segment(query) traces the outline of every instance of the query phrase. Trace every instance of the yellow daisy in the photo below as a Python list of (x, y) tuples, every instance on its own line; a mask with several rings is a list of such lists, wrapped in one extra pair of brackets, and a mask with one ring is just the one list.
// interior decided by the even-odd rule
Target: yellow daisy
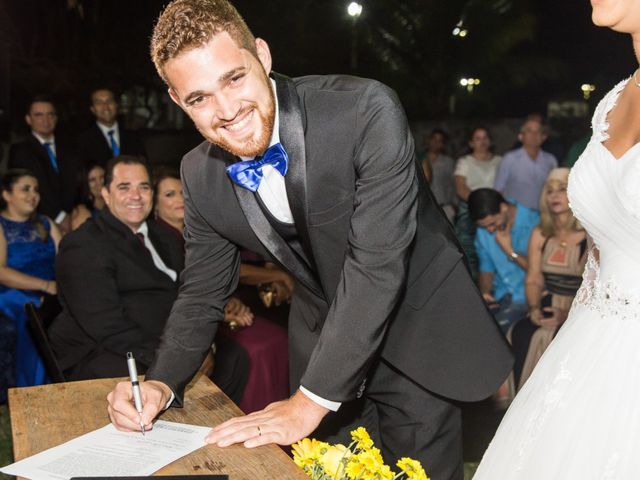
[(364, 450), (368, 450), (373, 447), (373, 442), (369, 435), (367, 431), (364, 427), (358, 427), (357, 429), (351, 432), (352, 439), (357, 443), (357, 449)]
[(398, 461), (396, 465), (406, 474), (408, 479), (413, 480), (429, 480), (420, 462), (407, 457), (403, 457)]
[(318, 441), (314, 439), (305, 438), (292, 445), (294, 463), (302, 468), (313, 465), (319, 458), (321, 454), (321, 449), (328, 446), (326, 443)]

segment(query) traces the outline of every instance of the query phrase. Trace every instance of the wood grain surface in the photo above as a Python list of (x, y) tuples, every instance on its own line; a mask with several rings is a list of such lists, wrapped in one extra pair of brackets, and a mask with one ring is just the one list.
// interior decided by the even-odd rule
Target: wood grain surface
[[(106, 397), (118, 381), (127, 379), (99, 379), (79, 382), (70, 382), (9, 390), (9, 409), (13, 440), (14, 456), (16, 461), (61, 444), (85, 433), (102, 427), (109, 423), (106, 405)], [(296, 479), (303, 480), (308, 477), (299, 469), (282, 449), (274, 445), (248, 449), (240, 445), (223, 448), (208, 445), (170, 464), (158, 471), (155, 475), (187, 475), (228, 474), (231, 480), (284, 479)], [(165, 420), (212, 427), (234, 416), (242, 415), (240, 409), (206, 377), (200, 375), (192, 381), (186, 392), (184, 408), (170, 408), (159, 417)]]

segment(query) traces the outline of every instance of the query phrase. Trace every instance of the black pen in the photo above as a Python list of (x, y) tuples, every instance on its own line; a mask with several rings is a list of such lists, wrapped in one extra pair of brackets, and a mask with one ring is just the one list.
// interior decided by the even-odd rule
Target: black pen
[(140, 416), (140, 423), (141, 433), (145, 435), (144, 425), (141, 417), (143, 409), (136, 365), (132, 352), (127, 352), (127, 364), (131, 382), (132, 384), (132, 388), (133, 396), (135, 407)]

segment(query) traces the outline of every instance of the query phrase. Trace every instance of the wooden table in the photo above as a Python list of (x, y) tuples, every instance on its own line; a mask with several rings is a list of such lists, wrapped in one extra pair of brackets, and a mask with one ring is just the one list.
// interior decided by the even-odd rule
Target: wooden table
[[(77, 382), (70, 382), (9, 390), (9, 408), (12, 432), (14, 456), (16, 461), (58, 445), (88, 432), (102, 427), (109, 423), (106, 405), (106, 396), (120, 379), (100, 379)], [(279, 447), (271, 445), (248, 450), (241, 445), (224, 448), (208, 445), (160, 469), (155, 475), (187, 475), (228, 474), (231, 480), (282, 479), (307, 479), (307, 477)], [(186, 393), (184, 408), (171, 408), (162, 414), (161, 419), (183, 423), (206, 426), (214, 426), (234, 416), (242, 415), (240, 409), (206, 377), (200, 376), (192, 382)]]

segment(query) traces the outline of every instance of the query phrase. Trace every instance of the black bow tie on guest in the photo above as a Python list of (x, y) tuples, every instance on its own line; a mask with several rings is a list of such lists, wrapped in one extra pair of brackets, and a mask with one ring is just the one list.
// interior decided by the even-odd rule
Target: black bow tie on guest
[(271, 164), (283, 177), (286, 173), (288, 168), (288, 155), (280, 143), (277, 143), (267, 149), (263, 155), (255, 158), (254, 160), (237, 162), (225, 168), (230, 178), (237, 184), (253, 192), (257, 191), (263, 177), (262, 167), (266, 164)]

